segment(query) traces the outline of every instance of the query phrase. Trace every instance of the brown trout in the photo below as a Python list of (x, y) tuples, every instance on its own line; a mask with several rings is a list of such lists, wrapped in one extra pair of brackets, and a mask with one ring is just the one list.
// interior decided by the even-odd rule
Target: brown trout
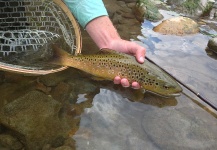
[(102, 50), (99, 54), (84, 55), (72, 56), (68, 53), (61, 49), (56, 46), (53, 46), (54, 58), (51, 63), (64, 66), (69, 66), (86, 72), (100, 78), (107, 80), (113, 80), (116, 76), (120, 76), (122, 78), (127, 78), (130, 83), (135, 81), (139, 83), (144, 90), (154, 93), (164, 97), (179, 96), (182, 89), (176, 81), (169, 75), (151, 62), (147, 60), (142, 64), (140, 64), (136, 61), (135, 57), (127, 54), (122, 53), (107, 49)]

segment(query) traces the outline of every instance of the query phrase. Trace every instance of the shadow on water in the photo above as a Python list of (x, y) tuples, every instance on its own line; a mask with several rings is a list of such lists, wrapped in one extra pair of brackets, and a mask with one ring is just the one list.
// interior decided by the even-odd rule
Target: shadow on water
[(100, 85), (103, 85), (100, 87), (106, 90), (109, 90), (121, 95), (123, 98), (127, 98), (129, 101), (133, 102), (137, 102), (142, 103), (148, 105), (155, 106), (161, 108), (169, 106), (175, 106), (177, 105), (177, 101), (175, 97), (167, 98), (159, 96), (156, 95), (148, 92), (146, 92), (142, 90), (137, 90), (130, 88), (125, 88), (119, 85), (115, 85), (111, 86), (113, 84), (111, 83), (104, 84), (106, 83)]

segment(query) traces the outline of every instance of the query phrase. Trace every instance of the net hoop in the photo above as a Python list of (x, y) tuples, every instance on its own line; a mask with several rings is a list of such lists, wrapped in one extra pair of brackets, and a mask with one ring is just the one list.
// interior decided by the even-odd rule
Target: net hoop
[[(0, 64), (0, 68), (1, 70), (15, 73), (29, 75), (33, 76), (44, 75), (57, 72), (62, 71), (68, 68), (67, 66), (61, 66), (60, 68), (54, 69), (43, 70), (31, 69), (22, 68), (14, 66), (9, 65), (5, 63), (1, 62)], [(64, 3), (62, 0), (53, 0), (53, 2), (59, 6), (69, 19), (74, 29), (75, 35), (75, 47), (76, 45), (75, 55), (81, 53), (82, 42), (81, 31), (80, 33), (80, 28), (76, 20), (68, 8)]]

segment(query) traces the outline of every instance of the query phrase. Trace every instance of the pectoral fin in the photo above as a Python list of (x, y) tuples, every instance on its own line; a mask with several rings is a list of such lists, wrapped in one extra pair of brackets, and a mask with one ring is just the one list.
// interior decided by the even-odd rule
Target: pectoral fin
[(120, 52), (119, 52), (115, 50), (104, 48), (100, 50), (102, 51), (99, 52), (99, 54), (106, 55), (119, 55), (120, 58), (127, 58), (127, 59), (133, 56)]

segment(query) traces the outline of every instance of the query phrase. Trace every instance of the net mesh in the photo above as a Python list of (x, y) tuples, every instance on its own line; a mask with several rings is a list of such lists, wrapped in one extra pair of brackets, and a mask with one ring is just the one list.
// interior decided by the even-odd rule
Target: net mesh
[(72, 53), (74, 53), (76, 49), (75, 42), (76, 38), (74, 28), (68, 16), (63, 11), (54, 1), (50, 0), (0, 0), (0, 62), (18, 66), (23, 67), (38, 69), (50, 68), (54, 68), (54, 66), (46, 65), (45, 61), (50, 57), (50, 44), (55, 43), (63, 49), (68, 50)]

